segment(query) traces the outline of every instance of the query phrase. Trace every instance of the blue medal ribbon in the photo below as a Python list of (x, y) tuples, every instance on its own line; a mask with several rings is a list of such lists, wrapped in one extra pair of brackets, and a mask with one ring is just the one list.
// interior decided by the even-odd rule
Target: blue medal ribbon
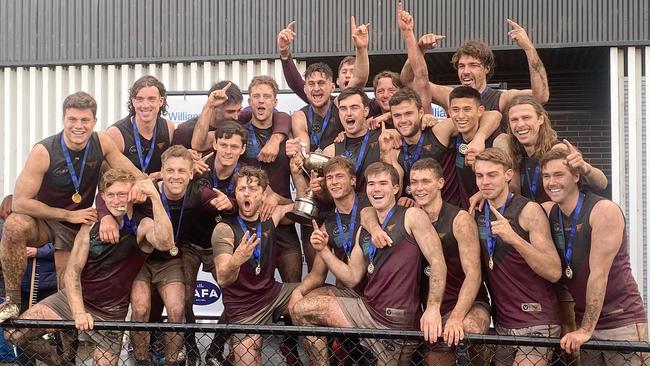
[[(358, 172), (361, 165), (366, 154), (367, 145), (369, 140), (370, 133), (366, 133), (359, 151), (354, 164), (355, 168), (355, 172)], [(347, 137), (346, 139), (345, 146), (344, 155), (352, 160), (353, 156), (353, 155), (347, 148)]]
[(89, 139), (84, 149), (85, 149), (81, 164), (79, 175), (78, 178), (75, 171), (69, 151), (65, 143), (64, 138), (62, 133), (61, 137), (60, 142), (64, 157), (65, 157), (66, 163), (70, 177), (71, 177), (76, 193), (80, 192), (82, 178), (87, 158), (91, 145), (92, 139)]
[[(368, 246), (368, 258), (371, 264), (372, 263), (373, 263), (377, 248), (371, 240), (371, 245)], [(386, 216), (384, 221), (381, 225), (382, 230), (384, 230), (393, 215), (395, 211), (397, 206), (393, 206)]]
[(340, 239), (343, 244), (343, 248), (346, 255), (349, 258), (351, 254), (352, 246), (352, 240), (356, 226), (357, 213), (358, 207), (358, 202), (355, 196), (354, 204), (352, 208), (350, 221), (348, 231), (344, 236), (344, 232), (342, 222), (338, 208), (335, 210), (337, 226), (339, 233)]
[(131, 121), (132, 123), (132, 129), (133, 133), (140, 164), (141, 170), (142, 172), (146, 172), (146, 170), (152, 158), (156, 140), (157, 130), (157, 121), (154, 128), (152, 139), (149, 150), (143, 159), (143, 155), (142, 145), (139, 132), (136, 125), (135, 117), (132, 117)]
[(251, 121), (248, 125), (248, 131), (251, 138), (252, 145), (254, 152), (254, 156), (258, 155), (260, 151), (260, 145), (256, 135), (255, 132), (252, 122)]
[(531, 199), (535, 199), (537, 193), (540, 170), (539, 164), (534, 164), (534, 168), (533, 179), (531, 180), (529, 169), (529, 163), (528, 165), (529, 159), (526, 157), (524, 157), (525, 171), (528, 182), (529, 191), (531, 192)]
[[(188, 195), (189, 190), (186, 190), (183, 199), (179, 216), (178, 223), (174, 237), (174, 244), (178, 243), (178, 239), (182, 222), (182, 220), (184, 213), (185, 206)], [(167, 212), (169, 218), (172, 222), (173, 226), (172, 214), (171, 216), (171, 210), (168, 203), (168, 200), (164, 192), (164, 187), (161, 190), (161, 199), (166, 212)]]
[(558, 220), (560, 224), (561, 232), (563, 238), (565, 238), (565, 251), (564, 256), (566, 264), (570, 268), (572, 263), (573, 245), (575, 241), (575, 236), (577, 229), (577, 224), (579, 217), (584, 201), (585, 197), (583, 193), (580, 193), (577, 204), (572, 214), (572, 223), (570, 228), (570, 232), (568, 241), (566, 240), (565, 235), (565, 229), (563, 221), (563, 217), (562, 211), (558, 208)]
[[(497, 238), (492, 235), (491, 228), (490, 212), (491, 213), (489, 202), (486, 199), (484, 203), (485, 220), (486, 238), (488, 254), (489, 258), (493, 258), (496, 246)], [(513, 194), (509, 192), (508, 198), (503, 206), (497, 210), (503, 215), (505, 211), (506, 207), (512, 198)]]
[[(257, 266), (261, 266), (261, 256), (262, 234), (262, 229), (261, 220), (258, 219), (256, 231), (256, 237), (261, 241), (255, 248), (253, 252), (253, 258)], [(244, 235), (248, 229), (243, 220), (238, 215), (237, 220)]]
[(408, 148), (406, 141), (403, 141), (402, 147), (402, 151), (404, 156), (404, 173), (406, 177), (410, 172), (411, 167), (419, 158), (422, 150), (424, 139), (424, 132), (421, 132), (421, 135), (419, 139), (415, 150), (413, 155), (409, 155)]
[(134, 236), (138, 235), (137, 234), (137, 225), (136, 227), (135, 222), (128, 217), (128, 214), (125, 213), (123, 217), (123, 225), (121, 226), (120, 231), (123, 229), (126, 229), (128, 233)]
[[(228, 185), (226, 190), (226, 194), (227, 196), (231, 196), (234, 190), (234, 185), (236, 178), (235, 178), (240, 168), (240, 164), (238, 162), (232, 173), (230, 177), (230, 181)], [(216, 169), (212, 169), (213, 187), (214, 188), (219, 188), (218, 185), (219, 180), (216, 174)]]
[(310, 137), (312, 147), (312, 151), (313, 150), (319, 147), (320, 141), (327, 127), (331, 117), (332, 107), (332, 102), (327, 111), (325, 116), (322, 121), (322, 125), (319, 132), (314, 131), (313, 128), (314, 114), (313, 107), (309, 104), (307, 111), (307, 117), (309, 125), (312, 129), (312, 133)]

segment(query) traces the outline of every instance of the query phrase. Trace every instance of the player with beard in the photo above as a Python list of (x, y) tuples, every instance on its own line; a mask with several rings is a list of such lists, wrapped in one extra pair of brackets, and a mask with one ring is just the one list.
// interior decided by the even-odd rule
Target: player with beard
[(509, 152), (519, 173), (514, 176), (511, 185), (513, 190), (520, 191), (522, 195), (539, 203), (550, 201), (543, 188), (540, 166), (537, 162), (541, 156), (554, 148), (568, 152), (567, 163), (574, 169), (578, 169), (584, 184), (596, 191), (601, 191), (607, 188), (608, 182), (607, 178), (602, 171), (586, 162), (579, 151), (567, 140), (560, 141), (556, 131), (552, 128), (550, 119), (547, 112), (539, 101), (532, 96), (524, 95), (514, 97), (508, 106), (506, 114), (509, 123), (507, 136), (500, 136), (494, 141), (495, 146), (499, 147)]
[[(530, 74), (531, 89), (518, 90), (514, 89), (502, 91), (493, 89), (487, 85), (487, 81), (494, 73), (495, 66), (494, 55), (489, 46), (479, 41), (467, 41), (463, 43), (452, 57), (451, 62), (457, 72), (460, 84), (473, 88), (480, 92), (482, 104), (489, 111), (495, 110), (505, 112), (507, 104), (517, 95), (532, 95), (544, 104), (549, 100), (549, 90), (546, 70), (532, 42), (528, 36), (525, 29), (511, 19), (505, 20), (512, 28), (508, 33), (509, 37), (523, 49), (527, 58)], [(403, 68), (401, 75), (402, 81), (407, 85), (412, 85), (419, 94), (431, 96), (433, 102), (448, 109), (449, 95), (454, 87), (435, 84), (429, 81), (429, 75), (423, 53), (428, 49), (436, 47), (437, 42), (445, 38), (444, 36), (429, 34), (421, 37), (418, 48), (414, 36), (408, 44), (416, 47), (409, 53), (409, 57)], [(500, 128), (504, 133), (507, 126), (504, 120)], [(398, 19), (400, 18), (398, 9)]]
[[(95, 320), (109, 321), (113, 320), (123, 321), (127, 314), (131, 284), (147, 256), (153, 249), (170, 250), (173, 237), (172, 225), (164, 209), (156, 188), (150, 180), (144, 178), (136, 183), (134, 175), (122, 169), (112, 169), (104, 173), (98, 189), (107, 204), (108, 209), (120, 224), (120, 239), (117, 244), (102, 242), (98, 234), (98, 224), (89, 222), (82, 225), (76, 236), (64, 279), (66, 288), (38, 303), (21, 315), (21, 319), (50, 320), (74, 320), (77, 329), (88, 333), (90, 339), (96, 346), (93, 357), (93, 365), (116, 365), (121, 351), (122, 332), (93, 330)], [(18, 329), (7, 330), (7, 337), (14, 343), (25, 347), (26, 351), (50, 365), (67, 365), (51, 342), (41, 337), (47, 329)], [(132, 188), (145, 194), (152, 201), (153, 217), (145, 217), (139, 209), (135, 209), (128, 197)]]
[[(160, 194), (164, 207), (172, 222), (174, 230), (174, 246), (168, 251), (154, 251), (148, 258), (133, 284), (131, 293), (132, 321), (147, 321), (149, 317), (152, 285), (156, 287), (161, 296), (167, 312), (169, 322), (178, 323), (184, 321), (185, 290), (185, 277), (183, 269), (182, 251), (184, 247), (198, 240), (192, 240), (193, 235), (199, 235), (200, 229), (193, 226), (201, 217), (208, 216), (214, 218), (220, 212), (231, 210), (233, 205), (222, 192), (212, 190), (191, 181), (193, 160), (190, 152), (181, 145), (173, 145), (161, 155), (162, 167), (162, 182)], [(133, 332), (132, 337), (136, 364), (148, 364), (147, 356), (149, 332)], [(174, 365), (182, 342), (181, 334), (168, 332), (165, 336), (165, 357), (167, 364)]]
[[(236, 175), (235, 194), (239, 210), (238, 215), (225, 217), (215, 228), (212, 237), (213, 252), (218, 284), (222, 288), (224, 308), (232, 323), (243, 324), (268, 324), (278, 316), (288, 314), (288, 300), (297, 283), (279, 283), (274, 280), (274, 273), (277, 266), (277, 261), (274, 252), (278, 247), (274, 244), (276, 227), (293, 205), (279, 206), (268, 220), (263, 220), (261, 214), (263, 196), (268, 184), (267, 174), (262, 169), (247, 166), (241, 168)], [(234, 334), (231, 339), (235, 365), (261, 365), (262, 336), (250, 334)]]
[[(392, 165), (377, 161), (366, 169), (367, 194), (372, 207), (376, 210), (381, 226), (390, 237), (393, 245), (379, 248), (374, 245), (369, 232), (362, 228), (357, 232), (355, 245), (347, 262), (342, 261), (328, 248), (329, 234), (325, 226), (319, 228), (315, 222), (312, 237), (312, 244), (329, 269), (341, 283), (350, 288), (356, 287), (367, 275), (367, 283), (362, 297), (331, 296), (327, 294), (305, 298), (293, 307), (293, 316), (302, 325), (320, 325), (349, 328), (353, 327), (383, 329), (413, 329), (419, 326), (423, 330), (425, 340), (435, 343), (442, 332), (440, 314), (440, 307), (444, 291), (446, 268), (440, 242), (425, 212), (417, 208), (407, 208), (396, 205), (396, 195), (400, 190), (398, 173)], [(389, 340), (363, 340), (373, 351), (382, 364), (408, 364), (414, 345), (412, 341)], [(420, 320), (420, 267), (423, 255), (431, 267), (430, 285), (426, 309)], [(310, 351), (316, 364), (323, 364), (328, 360), (326, 347), (318, 341), (310, 345)]]
[[(441, 241), (447, 270), (445, 291), (441, 306), (441, 311), (444, 329), (443, 337), (448, 347), (456, 346), (464, 336), (464, 332), (479, 334), (487, 333), (490, 323), (490, 306), (487, 292), (483, 284), (480, 266), (474, 265), (480, 262), (480, 247), (476, 223), (469, 213), (442, 200), (441, 189), (445, 184), (440, 164), (431, 158), (426, 158), (415, 162), (410, 173), (410, 184), (417, 206), (426, 212)], [(454, 349), (439, 345), (425, 347), (424, 354), (427, 365), (452, 365), (455, 360)], [(374, 213), (369, 209), (364, 212), (363, 224), (371, 233), (381, 229)], [(422, 299), (425, 305), (428, 292), (427, 280), (430, 267), (423, 268)], [(380, 236), (373, 233), (373, 237)]]
[[(449, 149), (448, 147), (458, 133), (457, 129), (452, 120), (448, 119), (422, 130), (421, 126), (424, 113), (421, 99), (412, 89), (403, 88), (394, 94), (390, 101), (392, 118), (397, 131), (383, 128), (379, 140), (381, 152), (381, 160), (397, 167), (401, 176), (408, 177), (411, 167), (417, 160), (428, 157), (442, 163)], [(482, 114), (480, 126), (468, 147), (468, 156), (473, 157), (473, 151), (482, 151), (486, 138), (492, 134), (497, 128), (501, 117), (497, 111)], [(447, 184), (443, 188), (442, 194), (444, 200), (460, 207), (468, 207), (467, 196), (454, 168), (445, 171), (445, 180)], [(414, 205), (407, 179), (404, 179), (404, 194), (398, 203), (409, 206)], [(393, 149), (395, 138), (399, 141), (399, 149)]]
[[(214, 132), (224, 121), (231, 120), (238, 121), (243, 124), (250, 122), (252, 113), (250, 108), (241, 109), (243, 98), (241, 91), (237, 85), (229, 81), (222, 81), (213, 85), (208, 93), (208, 97), (200, 115), (182, 123), (175, 129), (173, 144), (179, 144), (203, 153), (211, 151), (214, 138)], [(278, 154), (281, 142), (291, 133), (291, 118), (288, 114), (273, 110), (274, 127), (273, 133), (268, 143), (261, 150), (257, 158), (261, 161), (269, 163), (273, 161)]]
[[(551, 150), (540, 158), (544, 188), (552, 201), (543, 204), (548, 214), (555, 245), (562, 261), (563, 275), (561, 280), (575, 302), (575, 318), (579, 325), (578, 329), (563, 336), (559, 345), (568, 353), (578, 353), (583, 343), (591, 339), (600, 340), (648, 341), (646, 312), (630, 267), (625, 221), (620, 207), (613, 202), (590, 192), (584, 193), (580, 190), (580, 170), (567, 166), (566, 161), (569, 154), (565, 151)], [(641, 365), (647, 361), (647, 354), (592, 350), (582, 350), (581, 361), (586, 364)]]
[[(507, 182), (513, 177), (512, 161), (505, 152), (497, 148), (488, 148), (476, 157), (474, 168), (478, 187), (485, 201), (483, 211), (475, 214), (481, 244), (482, 264), (495, 310), (495, 329), (499, 335), (558, 337), (560, 333), (559, 305), (553, 284), (559, 280), (561, 275), (560, 261), (551, 239), (547, 216), (539, 205), (518, 194), (510, 192)], [(517, 348), (501, 346), (496, 349), (497, 365), (518, 365), (523, 362), (534, 365), (547, 365), (550, 360), (551, 350), (546, 348), (524, 347)]]
[(18, 315), (21, 301), (20, 287), (26, 264), (26, 245), (39, 247), (50, 241), (55, 247), (55, 263), (60, 286), (70, 251), (80, 225), (84, 223), (94, 223), (98, 216), (92, 206), (100, 174), (101, 165), (105, 161), (112, 167), (125, 169), (139, 177), (144, 177), (117, 148), (109, 136), (102, 132), (93, 132), (96, 121), (97, 104), (91, 96), (83, 91), (68, 95), (63, 104), (63, 131), (47, 138), (36, 144), (26, 161), (25, 166), (16, 181), (11, 214), (5, 220), (0, 252), (6, 292), (5, 302), (0, 307), (0, 321)]
[[(347, 56), (340, 62), (336, 82), (341, 91), (348, 87), (364, 87), (367, 81), (369, 72), (369, 62), (367, 50), (368, 44), (368, 29), (370, 24), (363, 24), (357, 27), (354, 15), (351, 18), (351, 31), (352, 37), (356, 50), (356, 57)], [(277, 44), (283, 68), (284, 75), (287, 83), (294, 93), (306, 103), (310, 103), (309, 92), (305, 90), (306, 83), (303, 79), (298, 70), (291, 57), (290, 51), (290, 47), (296, 35), (294, 31), (295, 21), (291, 21), (277, 36)]]

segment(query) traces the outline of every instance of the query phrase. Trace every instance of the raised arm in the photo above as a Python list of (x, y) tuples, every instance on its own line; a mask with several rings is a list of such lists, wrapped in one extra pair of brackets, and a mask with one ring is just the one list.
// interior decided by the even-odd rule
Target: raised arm
[(370, 26), (370, 23), (363, 24), (357, 27), (355, 17), (351, 15), (351, 31), (353, 42), (355, 46), (355, 61), (352, 76), (347, 86), (348, 87), (365, 87), (369, 76), (369, 60), (368, 53), (369, 37), (368, 30)]
[(417, 43), (413, 30), (414, 23), (413, 18), (407, 11), (404, 11), (402, 3), (398, 3), (397, 12), (397, 20), (401, 35), (405, 43), (407, 50), (409, 64), (412, 69), (414, 77), (411, 84), (414, 91), (420, 95), (425, 113), (431, 114), (431, 98), (428, 86), (429, 80), (428, 71), (424, 55)]
[(612, 263), (620, 247), (624, 233), (625, 222), (621, 211), (612, 201), (602, 200), (595, 205), (590, 215), (589, 221), (592, 228), (591, 238), (591, 247), (589, 255), (589, 276), (587, 281), (586, 298), (586, 304), (582, 321), (579, 328), (575, 331), (567, 334), (562, 338), (560, 344), (562, 348), (568, 352), (578, 352), (582, 344), (590, 339), (600, 316)]
[(285, 28), (278, 33), (277, 40), (277, 45), (281, 60), (284, 76), (288, 86), (296, 95), (306, 103), (309, 103), (308, 99), (304, 91), (305, 82), (297, 68), (291, 57), (291, 52), (290, 48), (296, 34), (294, 30), (295, 21), (291, 21)]
[(525, 53), (528, 61), (531, 85), (531, 89), (521, 90), (509, 90), (503, 93), (499, 103), (499, 109), (503, 110), (509, 101), (515, 96), (522, 93), (531, 94), (537, 98), (544, 105), (549, 99), (550, 94), (549, 89), (547, 75), (545, 68), (541, 60), (535, 47), (527, 34), (525, 29), (515, 22), (507, 18), (508, 24), (513, 28), (507, 33), (513, 41), (519, 45)]
[(214, 141), (214, 132), (209, 132), (210, 124), (217, 112), (217, 108), (223, 105), (228, 99), (226, 92), (232, 84), (230, 81), (224, 88), (215, 90), (209, 95), (204, 105), (195, 125), (192, 136), (191, 145), (192, 149), (199, 151), (206, 151), (211, 149)]
[(585, 161), (580, 151), (569, 142), (568, 140), (564, 139), (562, 144), (557, 144), (553, 146), (553, 149), (558, 149), (566, 151), (569, 153), (566, 162), (572, 169), (577, 169), (580, 173), (581, 177), (587, 185), (588, 184), (593, 190), (601, 191), (607, 188), (608, 184), (608, 180), (603, 171), (592, 166), (592, 165)]
[(89, 251), (90, 232), (93, 224), (83, 224), (77, 234), (75, 238), (72, 250), (70, 254), (65, 272), (63, 276), (66, 290), (66, 295), (70, 309), (74, 319), (76, 328), (81, 331), (85, 331), (93, 328), (93, 320), (92, 315), (86, 312), (82, 296), (81, 280), (80, 279), (81, 273), (86, 263)]

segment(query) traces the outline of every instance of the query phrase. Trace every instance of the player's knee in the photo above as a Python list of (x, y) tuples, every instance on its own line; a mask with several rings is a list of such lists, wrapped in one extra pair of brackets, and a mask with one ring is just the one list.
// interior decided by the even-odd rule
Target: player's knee
[(292, 307), (289, 309), (290, 315), (292, 320), (295, 325), (305, 325), (307, 324), (305, 316), (307, 311), (308, 302), (304, 298), (299, 301)]
[(471, 312), (467, 314), (463, 321), (463, 330), (467, 333), (484, 334), (489, 326), (489, 314), (480, 310), (479, 312)]
[(15, 242), (22, 242), (33, 228), (34, 224), (34, 220), (25, 215), (17, 214), (10, 214), (7, 218), (4, 224), (3, 231), (3, 236), (5, 239), (6, 245), (13, 245), (18, 244)]
[(148, 321), (150, 312), (150, 304), (141, 299), (135, 300), (132, 299), (132, 320), (137, 321)]
[(171, 322), (178, 323), (183, 322), (185, 313), (185, 309), (184, 304), (180, 303), (175, 303), (177, 304), (171, 304), (168, 306), (166, 305), (165, 307), (167, 311), (167, 316), (169, 321)]

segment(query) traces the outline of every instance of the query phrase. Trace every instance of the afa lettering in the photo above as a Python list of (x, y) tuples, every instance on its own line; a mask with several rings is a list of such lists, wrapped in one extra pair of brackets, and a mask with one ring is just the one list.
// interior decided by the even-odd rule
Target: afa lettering
[(222, 293), (219, 287), (211, 282), (199, 280), (196, 285), (194, 299), (194, 305), (208, 305), (212, 304), (216, 302), (220, 299)]

